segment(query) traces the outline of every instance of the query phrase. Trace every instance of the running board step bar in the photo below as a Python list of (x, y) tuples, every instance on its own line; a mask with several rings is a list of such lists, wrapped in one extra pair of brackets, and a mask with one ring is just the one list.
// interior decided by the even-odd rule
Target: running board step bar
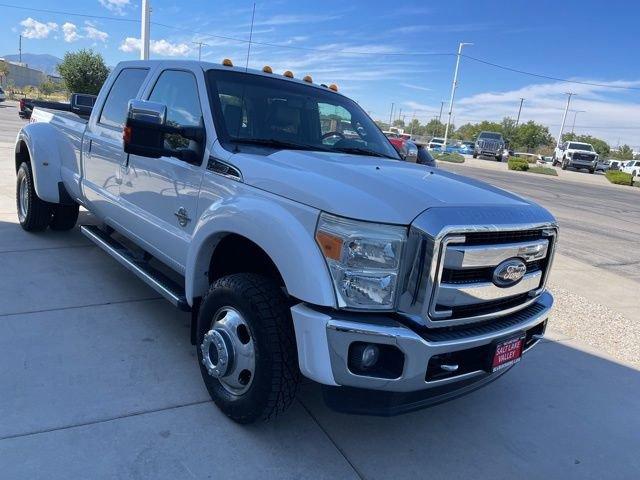
[(168, 300), (179, 309), (183, 311), (190, 311), (191, 309), (187, 301), (183, 288), (174, 281), (145, 261), (138, 258), (125, 246), (100, 229), (99, 227), (91, 225), (82, 225), (80, 228), (82, 233), (93, 242), (148, 285)]

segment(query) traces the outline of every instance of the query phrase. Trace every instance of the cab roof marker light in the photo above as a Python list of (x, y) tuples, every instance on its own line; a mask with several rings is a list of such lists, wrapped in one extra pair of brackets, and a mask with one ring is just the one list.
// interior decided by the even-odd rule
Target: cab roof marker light
[(233, 64), (231, 60), (227, 58), (226, 58), (222, 60), (222, 65), (230, 67), (233, 67)]
[(303, 81), (309, 83), (313, 83), (312, 77), (309, 75), (307, 75), (303, 77)]
[(268, 65), (265, 65), (262, 70), (265, 73), (272, 74), (273, 72), (272, 68)]
[(288, 78), (294, 78), (294, 77), (293, 73), (289, 70), (287, 70), (283, 73), (283, 77), (284, 76)]
[(335, 84), (330, 84), (328, 88), (333, 91), (336, 92), (338, 92), (338, 86)]

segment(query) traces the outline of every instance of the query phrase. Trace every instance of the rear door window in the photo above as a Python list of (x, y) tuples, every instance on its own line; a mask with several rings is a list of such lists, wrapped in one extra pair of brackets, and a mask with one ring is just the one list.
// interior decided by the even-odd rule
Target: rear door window
[(119, 73), (110, 90), (106, 99), (98, 122), (103, 125), (119, 128), (123, 127), (125, 122), (129, 100), (135, 99), (148, 73), (148, 69), (130, 68), (125, 68)]

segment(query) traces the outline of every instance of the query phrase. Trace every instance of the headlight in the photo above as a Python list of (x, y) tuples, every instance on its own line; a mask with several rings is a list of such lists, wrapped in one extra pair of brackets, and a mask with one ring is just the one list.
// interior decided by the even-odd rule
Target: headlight
[(320, 217), (316, 233), (316, 240), (327, 261), (338, 300), (338, 306), (344, 308), (390, 310), (394, 307), (402, 251), (408, 230), (404, 227), (356, 221), (322, 213)]

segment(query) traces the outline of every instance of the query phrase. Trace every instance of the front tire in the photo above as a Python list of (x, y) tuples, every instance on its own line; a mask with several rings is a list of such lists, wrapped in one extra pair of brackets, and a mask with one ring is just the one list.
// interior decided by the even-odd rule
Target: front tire
[(473, 155), (472, 155), (475, 160), (478, 156), (478, 154), (474, 151)]
[(261, 420), (267, 420), (283, 412), (294, 401), (300, 376), (294, 330), (287, 299), (279, 285), (271, 279), (254, 274), (234, 274), (220, 279), (213, 283), (203, 299), (199, 310), (197, 324), (197, 353), (201, 374), (211, 398), (226, 415), (238, 423), (246, 424)]
[(23, 162), (20, 166), (17, 173), (16, 200), (18, 217), (21, 227), (26, 231), (42, 231), (46, 229), (50, 222), (52, 213), (51, 204), (40, 199), (36, 194), (31, 167), (29, 163)]
[(567, 163), (569, 163), (565, 160), (567, 159), (563, 159), (561, 163), (561, 168), (562, 170), (566, 170), (567, 168)]

